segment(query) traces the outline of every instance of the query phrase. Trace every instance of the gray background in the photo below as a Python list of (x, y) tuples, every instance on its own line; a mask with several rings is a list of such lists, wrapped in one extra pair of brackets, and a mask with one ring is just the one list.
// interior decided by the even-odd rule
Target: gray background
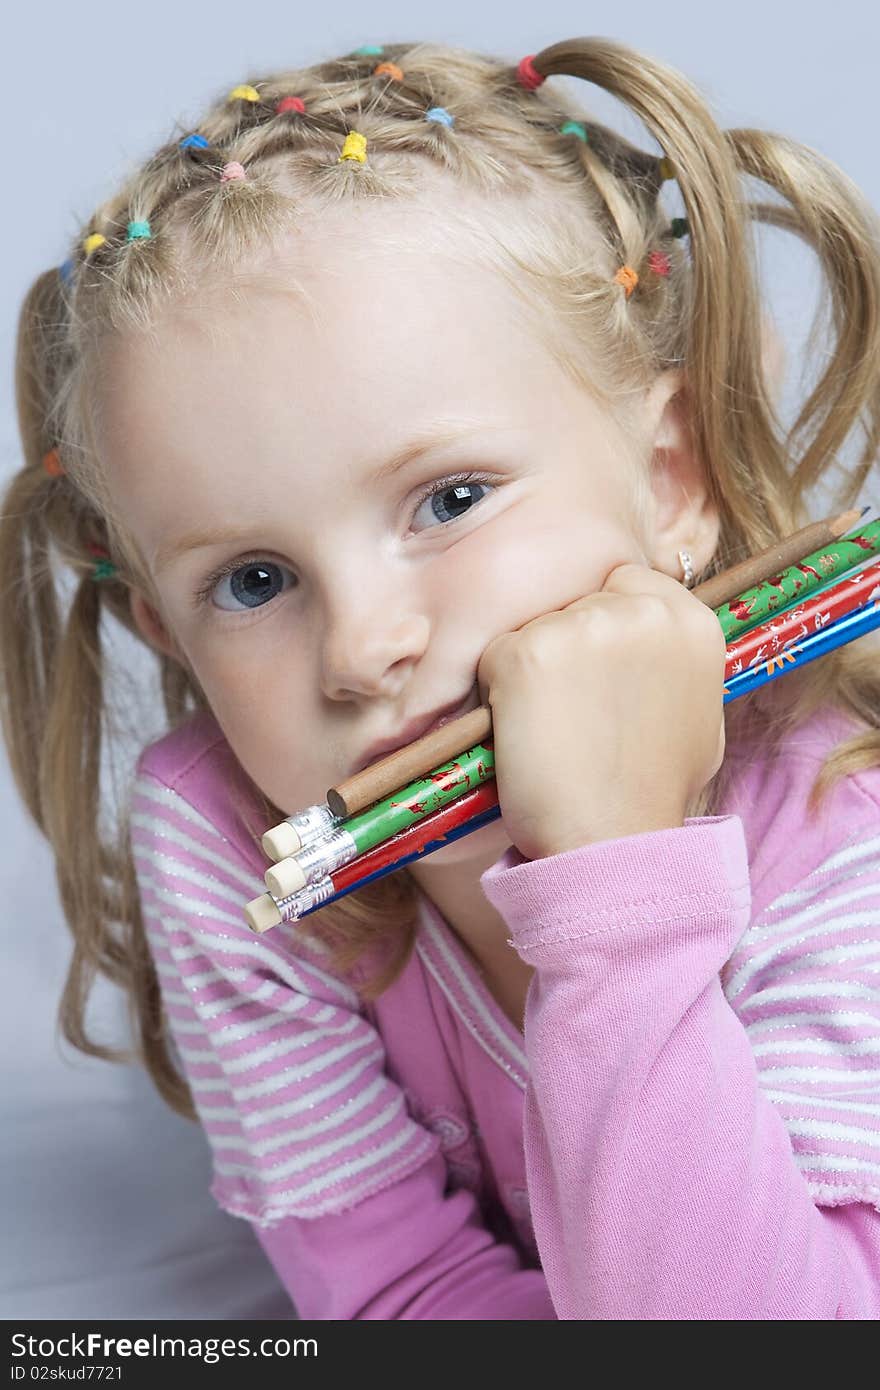
[[(38, 273), (63, 259), (76, 228), (125, 172), (169, 134), (176, 120), (195, 123), (202, 103), (271, 68), (297, 67), (365, 44), (434, 39), (496, 53), (512, 61), (566, 37), (595, 33), (618, 39), (679, 68), (701, 88), (723, 126), (758, 126), (795, 137), (835, 160), (880, 208), (874, 116), (880, 16), (864, 2), (766, 4), (747, 0), (711, 11), (702, 3), (630, 3), (612, 10), (559, 0), (537, 12), (451, 0), (431, 9), (376, 0), (366, 9), (343, 2), (316, 14), (281, 0), (189, 6), (154, 0), (147, 6), (104, 10), (54, 3), (14, 8), (4, 67), (4, 103), (7, 114), (0, 290), (3, 323), (0, 398), (0, 486), (20, 464), (12, 385), (15, 320), (25, 290)], [(53, 1019), (70, 947), (55, 891), (52, 856), (22, 807), (0, 750), (0, 875), (6, 980), (1, 1057), (4, 1101), (0, 1182), (5, 1209), (0, 1306), (3, 1318), (284, 1318), (291, 1308), (247, 1226), (217, 1209), (207, 1193), (210, 1166), (201, 1132), (167, 1111), (139, 1071), (87, 1059), (59, 1042)], [(796, 239), (772, 232), (761, 241), (767, 295), (790, 355), (783, 400), (793, 402), (802, 388), (800, 351), (817, 295), (816, 263)], [(129, 638), (114, 639), (135, 680), (131, 723), (145, 743), (160, 726), (156, 692)], [(624, 109), (584, 82), (570, 84), (586, 109), (652, 149), (648, 136)], [(91, 1014), (93, 1030), (107, 1040), (124, 1037), (121, 1003), (109, 987), (98, 987)], [(876, 473), (867, 500), (878, 501)]]

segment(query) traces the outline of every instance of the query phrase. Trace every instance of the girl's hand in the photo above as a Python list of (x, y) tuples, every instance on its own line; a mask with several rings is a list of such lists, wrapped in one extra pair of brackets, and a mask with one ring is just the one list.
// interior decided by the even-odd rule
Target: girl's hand
[(594, 842), (683, 825), (687, 806), (721, 767), (725, 745), (723, 690), (726, 643), (715, 613), (673, 578), (642, 565), (624, 564), (611, 571), (601, 590), (493, 639), (484, 651), (476, 673), (482, 698), (492, 709), (496, 780), (504, 826), (513, 844), (527, 859), (545, 857)]

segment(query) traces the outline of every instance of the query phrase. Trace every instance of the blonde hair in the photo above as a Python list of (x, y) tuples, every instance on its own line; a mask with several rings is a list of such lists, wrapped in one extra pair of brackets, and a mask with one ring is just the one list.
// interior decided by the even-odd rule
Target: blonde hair
[[(2, 720), (12, 771), (30, 813), (55, 850), (58, 890), (75, 945), (58, 1016), (65, 1038), (84, 1052), (117, 1060), (130, 1056), (93, 1040), (85, 1027), (86, 1000), (98, 971), (117, 983), (130, 998), (136, 1050), (169, 1105), (194, 1118), (191, 1096), (171, 1054), (158, 985), (143, 926), (124, 804), (104, 832), (100, 825), (102, 741), (113, 736), (103, 640), (106, 614), (142, 641), (129, 609), (129, 586), (156, 594), (140, 557), (111, 506), (91, 441), (89, 381), (108, 337), (142, 331), (180, 289), (243, 264), (306, 210), (363, 198), (407, 199), (433, 165), (457, 195), (477, 193), (486, 211), (461, 223), (548, 327), (563, 367), (617, 410), (664, 368), (685, 369), (692, 430), (722, 522), (718, 548), (701, 580), (806, 524), (809, 491), (837, 470), (836, 506), (854, 503), (878, 452), (879, 260), (874, 212), (842, 172), (814, 151), (770, 132), (719, 129), (697, 91), (675, 71), (611, 40), (583, 38), (556, 44), (534, 57), (538, 72), (585, 78), (630, 106), (670, 163), (686, 214), (690, 242), (673, 233), (659, 193), (669, 167), (587, 116), (554, 84), (529, 91), (517, 81), (515, 64), (433, 43), (387, 46), (382, 56), (402, 68), (403, 78), (373, 73), (380, 59), (356, 55), (251, 81), (259, 100), (221, 99), (198, 122), (208, 148), (182, 150), (176, 133), (94, 215), (79, 235), (69, 276), (51, 269), (34, 282), (20, 314), (16, 392), (25, 463), (7, 487), (0, 525)], [(835, 333), (822, 373), (789, 431), (780, 424), (766, 377), (758, 279), (750, 233), (753, 220), (794, 232), (813, 248), (824, 275)], [(863, 639), (728, 707), (728, 748), (748, 735), (772, 745), (825, 702), (857, 715), (866, 730), (831, 753), (813, 786), (813, 807), (836, 778), (880, 763), (880, 687), (875, 652)], [(351, 895), (313, 917), (332, 942), (339, 968), (358, 974), (363, 997), (376, 997), (403, 967), (414, 939), (417, 896), (408, 872), (400, 872)], [(156, 651), (167, 727), (172, 729), (208, 702), (186, 665)], [(709, 814), (724, 801), (728, 760), (690, 813)], [(368, 138), (368, 162), (339, 161), (342, 143), (353, 128)], [(109, 549), (118, 576), (93, 583), (90, 543)], [(247, 829), (254, 838), (285, 814), (252, 787), (261, 815)], [(844, 468), (838, 454), (856, 426), (865, 433), (858, 460)], [(769, 186), (780, 199), (750, 204), (743, 188), (747, 177)], [(368, 977), (359, 967), (371, 946), (385, 951), (384, 969)], [(41, 464), (49, 448), (58, 447), (65, 474), (53, 477)], [(624, 263), (640, 276), (632, 296), (613, 277)], [(669, 258), (669, 274), (651, 273), (648, 257), (660, 247)], [(294, 93), (306, 111), (276, 114), (277, 100)], [(247, 178), (221, 181), (220, 170), (232, 160), (245, 166)], [(453, 113), (455, 126), (424, 119), (433, 105)], [(125, 239), (131, 221), (148, 221), (151, 236)], [(86, 255), (81, 241), (97, 233), (105, 239)], [(562, 126), (580, 120), (586, 140)]]

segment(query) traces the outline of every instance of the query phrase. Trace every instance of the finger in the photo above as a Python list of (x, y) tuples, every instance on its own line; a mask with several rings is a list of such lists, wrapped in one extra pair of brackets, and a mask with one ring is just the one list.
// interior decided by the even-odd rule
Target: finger
[(676, 598), (680, 595), (689, 593), (679, 581), (659, 570), (641, 564), (625, 563), (614, 568), (605, 579), (601, 592), (615, 593), (631, 595), (653, 594), (663, 598)]

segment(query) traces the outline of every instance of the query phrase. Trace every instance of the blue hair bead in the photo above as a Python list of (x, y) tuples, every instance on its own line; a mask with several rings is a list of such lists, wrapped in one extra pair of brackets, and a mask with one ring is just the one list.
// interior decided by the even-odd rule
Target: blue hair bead
[(151, 238), (151, 230), (149, 221), (145, 220), (134, 220), (129, 222), (127, 226), (126, 241), (130, 242), (139, 239)]
[(585, 126), (579, 122), (568, 120), (560, 128), (560, 133), (565, 134), (574, 134), (585, 143), (589, 143)]
[(198, 133), (189, 134), (179, 142), (179, 148), (184, 149), (192, 147), (199, 148), (208, 148), (209, 142), (204, 136)]
[(67, 286), (71, 283), (74, 274), (75, 266), (74, 260), (68, 257), (58, 268), (58, 272), (63, 284)]
[(444, 107), (432, 107), (425, 113), (425, 120), (443, 124), (448, 127), (453, 127), (455, 118)]
[(355, 56), (378, 56), (384, 54), (384, 47), (381, 45), (374, 45), (366, 44), (354, 50)]

